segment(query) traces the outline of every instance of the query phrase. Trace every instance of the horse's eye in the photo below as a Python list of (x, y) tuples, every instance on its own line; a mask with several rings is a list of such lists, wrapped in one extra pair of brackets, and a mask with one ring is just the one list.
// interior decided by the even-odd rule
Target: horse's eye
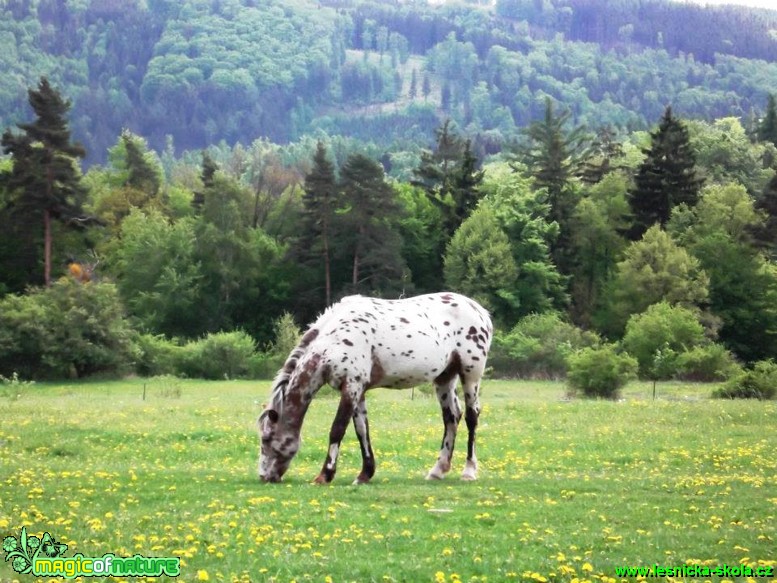
[(263, 435), (261, 439), (262, 443), (267, 444), (271, 443), (272, 439), (273, 438), (269, 435)]

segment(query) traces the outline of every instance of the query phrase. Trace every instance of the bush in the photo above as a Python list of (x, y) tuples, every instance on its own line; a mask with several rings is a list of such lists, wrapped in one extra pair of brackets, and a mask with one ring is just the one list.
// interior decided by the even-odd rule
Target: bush
[(31, 291), (24, 295), (10, 295), (0, 299), (0, 374), (9, 375), (16, 371), (25, 378), (55, 378), (82, 377), (99, 373), (117, 374), (129, 370), (134, 357), (133, 331), (128, 323), (115, 286), (111, 284), (93, 282), (82, 284), (70, 278), (64, 278), (45, 289)]
[(705, 346), (698, 346), (677, 356), (677, 365), (678, 377), (684, 380), (703, 382), (711, 382), (728, 380), (742, 373), (742, 368), (736, 361), (731, 352), (721, 345), (713, 343)]
[(558, 313), (549, 312), (527, 316), (519, 321), (509, 333), (496, 333), (488, 362), (497, 376), (516, 376), (526, 378), (563, 378), (566, 374), (568, 357), (578, 349), (598, 344), (599, 339), (596, 334), (582, 330), (564, 321)]
[(181, 372), (187, 376), (209, 379), (222, 379), (247, 378), (251, 369), (251, 363), (255, 355), (255, 342), (248, 334), (242, 331), (212, 333), (202, 339), (188, 343), (184, 348), (180, 368)]
[(730, 399), (741, 398), (753, 398), (763, 400), (774, 399), (777, 395), (777, 363), (771, 360), (756, 362), (752, 369), (746, 371), (729, 381), (722, 387), (713, 393), (713, 397)]
[(641, 377), (659, 379), (670, 378), (678, 372), (678, 355), (706, 342), (704, 329), (695, 313), (686, 308), (661, 302), (652, 305), (644, 312), (630, 317), (627, 324), (623, 344), (626, 351), (637, 359)]
[(619, 354), (613, 344), (607, 344), (597, 348), (589, 347), (578, 351), (569, 357), (569, 369), (567, 375), (567, 383), (573, 392), (581, 391), (586, 397), (593, 397), (613, 399), (617, 398), (619, 391), (626, 383), (635, 378), (638, 368), (638, 363), (635, 358), (627, 354)]
[(140, 334), (135, 341), (137, 352), (135, 368), (137, 374), (148, 377), (178, 374), (183, 352), (183, 348), (173, 341), (169, 340), (162, 335)]

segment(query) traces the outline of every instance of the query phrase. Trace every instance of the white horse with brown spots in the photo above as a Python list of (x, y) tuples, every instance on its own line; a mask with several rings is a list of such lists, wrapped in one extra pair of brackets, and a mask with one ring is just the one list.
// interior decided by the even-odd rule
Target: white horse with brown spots
[(468, 434), (467, 458), (461, 479), (472, 480), (477, 477), (475, 435), (480, 411), (479, 386), (485, 367), (492, 335), (492, 324), (487, 311), (472, 299), (453, 293), (438, 293), (397, 300), (387, 300), (356, 296), (347, 297), (325, 311), (307, 331), (274, 380), (270, 403), (259, 418), (261, 441), (259, 476), (265, 482), (279, 482), (299, 448), (301, 427), (310, 403), (321, 386), (328, 383), (341, 393), (340, 403), (330, 431), (328, 454), (316, 483), (328, 483), (334, 478), (341, 441), (351, 418), (360, 444), (363, 464), (355, 483), (367, 483), (375, 473), (375, 462), (369, 436), (365, 392), (373, 387), (408, 388), (426, 382), (434, 382), (442, 411), (444, 433), (438, 460), (427, 475), (427, 479), (441, 479), (450, 469), (457, 427), (463, 413), (456, 392), (457, 379), (462, 379)]

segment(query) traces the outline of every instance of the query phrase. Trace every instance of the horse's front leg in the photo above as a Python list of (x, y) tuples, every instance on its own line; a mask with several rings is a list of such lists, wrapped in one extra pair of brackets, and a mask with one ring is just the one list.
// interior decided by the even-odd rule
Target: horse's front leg
[(354, 427), (359, 441), (362, 457), (362, 470), (355, 480), (354, 484), (364, 484), (370, 481), (375, 472), (375, 461), (369, 435), (369, 426), (365, 398), (365, 394), (362, 393), (357, 405), (354, 407), (353, 420)]
[(324, 484), (331, 482), (336, 472), (336, 466), (341, 442), (343, 438), (349, 422), (354, 413), (354, 399), (345, 386), (341, 387), (341, 397), (338, 409), (334, 420), (330, 430), (328, 454), (320, 473), (315, 479), (315, 483)]
[(451, 461), (455, 444), (457, 429), (462, 413), (458, 398), (455, 391), (456, 381), (455, 376), (450, 382), (436, 386), (437, 394), (441, 407), (444, 426), (444, 432), (439, 456), (435, 465), (426, 476), (427, 479), (442, 479), (451, 467)]

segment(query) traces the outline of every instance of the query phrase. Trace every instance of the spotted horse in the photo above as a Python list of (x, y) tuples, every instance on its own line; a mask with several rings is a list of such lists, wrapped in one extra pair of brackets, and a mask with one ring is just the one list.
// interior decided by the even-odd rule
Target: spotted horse
[(433, 381), (442, 411), (444, 431), (439, 457), (426, 479), (441, 479), (450, 469), (456, 434), (462, 411), (456, 392), (457, 379), (461, 379), (466, 409), (465, 419), (468, 431), (467, 458), (462, 475), (463, 480), (476, 480), (478, 470), (475, 448), (475, 438), (480, 410), (479, 385), (485, 368), (493, 330), (488, 312), (474, 300), (454, 293), (436, 293), (404, 299), (388, 300), (350, 295), (328, 309), (309, 328), (289, 356), (273, 383), (270, 403), (257, 420), (261, 439), (259, 477), (266, 482), (279, 482), (299, 449), (301, 428), (308, 408), (316, 393), (326, 383), (340, 392), (340, 402), (330, 431), (328, 453), (315, 483), (328, 483), (334, 478), (341, 442), (351, 418), (361, 447), (362, 469), (354, 483), (368, 483), (375, 473), (375, 461), (369, 437), (365, 392), (374, 387), (407, 388)]

